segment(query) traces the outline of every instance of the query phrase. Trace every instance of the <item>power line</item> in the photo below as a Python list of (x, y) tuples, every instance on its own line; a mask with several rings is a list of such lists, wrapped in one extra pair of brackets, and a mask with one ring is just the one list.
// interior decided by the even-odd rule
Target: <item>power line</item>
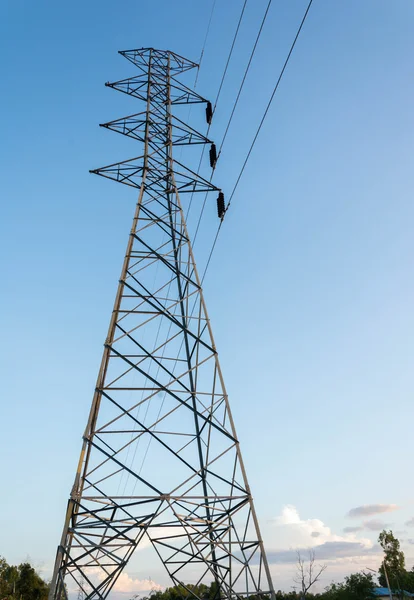
[[(286, 59), (275, 85), (265, 110), (247, 154), (232, 191), (225, 211), (227, 211), (232, 201), (235, 192), (237, 188), (259, 134), (267, 115), (275, 95), (283, 76), (293, 51), (312, 4), (314, 0), (310, 0), (295, 36)], [(220, 221), (209, 255), (201, 280), (203, 282), (205, 278), (217, 241), (222, 224), (223, 221)]]
[(209, 19), (205, 36), (201, 52), (197, 71), (194, 85), (194, 89), (195, 89), (197, 84), (199, 73), (199, 72), (203, 58), (206, 45), (210, 30), (212, 20), (217, 0), (214, 0), (212, 6)]
[[(232, 121), (243, 87), (255, 53), (264, 25), (268, 15), (272, 0), (269, 0), (253, 47), (248, 63), (233, 106), (220, 146), (217, 159), (218, 159), (222, 151), (224, 143)], [(206, 193), (196, 228), (195, 234), (193, 240), (193, 245), (194, 245), (199, 229), (204, 212), (208, 195)], [(210, 178), (210, 182), (214, 175), (215, 168), (213, 166), (213, 171)]]
[[(244, 0), (244, 1), (232, 42), (227, 59), (218, 90), (214, 104), (213, 113), (216, 109), (218, 102), (222, 89), (227, 73), (228, 68), (236, 42), (243, 17), (248, 0)], [(200, 170), (205, 151), (205, 145), (203, 147), (199, 163), (197, 169), (197, 175), (199, 175)], [(186, 215), (186, 220), (190, 212), (193, 200), (194, 193), (192, 193), (190, 199)], [(209, 133), (211, 125), (209, 124), (207, 129), (206, 136), (207, 138)], [(197, 73), (196, 82), (197, 82), (198, 75)], [(211, 181), (213, 173), (209, 180)], [(214, 2), (213, 9), (214, 9), (215, 4)]]
[[(210, 13), (209, 19), (202, 47), (198, 64), (198, 68), (196, 69), (196, 73), (193, 88), (195, 90), (197, 86), (200, 69), (201, 65), (204, 55), (205, 49), (209, 35), (211, 25), (216, 4), (216, 0), (213, 0), (212, 7)], [(189, 120), (191, 113), (193, 104), (191, 104), (188, 111), (187, 120)], [(180, 152), (180, 161), (182, 155), (183, 149), (182, 145)]]
[(272, 2), (272, 0), (269, 0), (255, 41), (248, 63), (246, 68), (244, 74), (241, 84), (239, 88), (237, 96), (233, 106), (231, 114), (220, 146), (218, 155), (220, 155), (223, 146), (238, 103), (243, 87), (254, 56), (264, 25)]
[(257, 130), (250, 147), (243, 164), (231, 194), (227, 207), (228, 210), (235, 192), (237, 188), (252, 151), (267, 115), (275, 95), (283, 76), (303, 26), (313, 1), (314, 0), (310, 0), (294, 39), (288, 54), (278, 78), (271, 95)]
[(233, 51), (238, 34), (243, 17), (246, 6), (248, 0), (244, 0), (244, 3), (240, 15), (236, 30), (233, 39), (229, 54), (227, 60), (221, 81), (215, 102), (213, 113), (218, 102), (226, 75)]

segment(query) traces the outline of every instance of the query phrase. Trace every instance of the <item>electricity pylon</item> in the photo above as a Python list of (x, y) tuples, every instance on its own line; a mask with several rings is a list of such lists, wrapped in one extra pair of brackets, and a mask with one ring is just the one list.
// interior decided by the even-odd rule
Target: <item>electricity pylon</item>
[[(139, 69), (136, 76), (107, 85), (145, 102), (145, 111), (107, 123), (103, 126), (144, 143), (143, 155), (92, 171), (140, 190), (116, 296), (78, 466), (67, 509), (61, 541), (57, 553), (50, 594), (51, 600), (63, 600), (71, 589), (82, 589), (84, 600), (106, 598), (137, 546), (153, 546), (174, 583), (215, 583), (216, 598), (242, 598), (258, 594), (274, 594), (269, 569), (239, 447), (180, 198), (185, 193), (221, 191), (172, 157), (175, 145), (212, 143), (171, 113), (174, 105), (208, 102), (177, 79), (178, 75), (198, 65), (172, 52), (147, 49), (120, 52)], [(211, 119), (211, 103), (207, 103), (207, 120)]]

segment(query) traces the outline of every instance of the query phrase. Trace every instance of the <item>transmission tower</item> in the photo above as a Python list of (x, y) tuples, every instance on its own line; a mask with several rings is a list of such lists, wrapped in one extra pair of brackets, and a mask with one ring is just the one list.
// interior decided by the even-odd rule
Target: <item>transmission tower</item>
[(259, 594), (275, 595), (239, 447), (180, 198), (183, 193), (220, 192), (218, 188), (173, 158), (175, 146), (212, 142), (171, 113), (174, 106), (206, 102), (207, 121), (211, 120), (211, 104), (184, 84), (176, 77), (198, 65), (174, 53), (149, 48), (119, 52), (139, 69), (136, 76), (106, 85), (145, 102), (145, 111), (104, 124), (106, 128), (138, 140), (145, 147), (141, 156), (104, 167), (92, 172), (138, 189), (138, 198), (101, 364), (74, 483), (69, 499), (61, 541), (57, 553), (50, 594), (51, 600), (64, 600), (72, 589), (82, 589), (84, 600), (106, 598), (137, 546), (152, 545), (174, 584), (214, 584), (217, 598), (243, 598)]

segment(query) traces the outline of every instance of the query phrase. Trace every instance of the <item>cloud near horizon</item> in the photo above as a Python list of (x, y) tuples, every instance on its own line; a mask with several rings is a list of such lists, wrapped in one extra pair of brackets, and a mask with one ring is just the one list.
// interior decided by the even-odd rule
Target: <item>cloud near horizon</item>
[(149, 579), (145, 579), (141, 580), (137, 578), (130, 577), (127, 572), (122, 572), (118, 578), (113, 588), (114, 592), (123, 593), (134, 593), (143, 592), (160, 591), (164, 589), (162, 586), (156, 583)]
[[(161, 591), (165, 589), (165, 587), (149, 579), (141, 579), (130, 576), (127, 572), (123, 571), (119, 576), (114, 585), (113, 590), (113, 595), (128, 593), (129, 594), (137, 594), (140, 592), (147, 592), (148, 594), (152, 591)], [(88, 577), (95, 583), (102, 581), (105, 577), (101, 569), (93, 567), (88, 570)], [(80, 589), (75, 581), (71, 580), (68, 586), (69, 591), (75, 593)]]
[[(354, 536), (357, 531), (350, 531), (344, 536), (333, 533), (330, 528), (318, 519), (301, 519), (295, 506), (289, 505), (283, 508), (281, 515), (272, 520), (272, 527), (275, 544), (267, 543), (267, 554), (269, 562), (273, 564), (287, 564), (296, 562), (298, 549), (306, 557), (310, 547), (315, 551), (316, 560), (327, 560), (350, 559), (376, 554), (380, 551), (378, 546), (373, 544), (371, 540)], [(359, 532), (361, 528), (352, 528)]]
[(395, 511), (400, 508), (395, 504), (371, 504), (369, 505), (363, 505), (353, 508), (348, 512), (346, 516), (351, 518), (355, 518), (367, 516), (371, 516), (377, 514)]
[[(317, 561), (323, 560), (328, 561), (343, 558), (355, 558), (378, 554), (381, 550), (378, 545), (369, 547), (360, 542), (338, 541), (326, 542), (313, 548), (315, 552), (315, 557)], [(267, 551), (267, 557), (270, 563), (297, 563), (297, 552), (299, 551), (306, 560), (309, 548), (300, 548), (293, 550), (289, 550)]]

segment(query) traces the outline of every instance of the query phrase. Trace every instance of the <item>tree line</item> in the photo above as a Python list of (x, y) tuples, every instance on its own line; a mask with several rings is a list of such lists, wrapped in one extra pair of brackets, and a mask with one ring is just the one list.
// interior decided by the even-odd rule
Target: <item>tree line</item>
[[(364, 571), (347, 575), (342, 582), (332, 583), (321, 593), (312, 593), (312, 588), (326, 569), (326, 565), (316, 565), (314, 551), (310, 551), (308, 560), (304, 560), (298, 552), (297, 572), (292, 581), (296, 584), (290, 592), (278, 590), (276, 594), (276, 600), (367, 600), (374, 597), (374, 590), (377, 585), (374, 573)], [(393, 532), (384, 530), (379, 536), (378, 540), (384, 552), (384, 557), (377, 575), (379, 586), (384, 587), (390, 586), (394, 599), (403, 600), (406, 592), (414, 593), (414, 567), (410, 570), (406, 570), (405, 555), (401, 549), (399, 540), (394, 536)], [(0, 557), (0, 600), (48, 600), (49, 585), (27, 561), (17, 566), (9, 565), (5, 559)], [(218, 584), (214, 582), (209, 585), (201, 584), (197, 586), (192, 584), (180, 585), (169, 587), (162, 591), (154, 591), (148, 596), (141, 598), (141, 600), (191, 600), (195, 596), (202, 600), (220, 600), (220, 592)], [(265, 594), (249, 596), (249, 600), (270, 600)], [(83, 598), (83, 593), (79, 589), (77, 598)], [(134, 599), (140, 597), (135, 594)]]
[(5, 559), (0, 556), (0, 600), (47, 600), (48, 596), (49, 586), (28, 562), (23, 563), (18, 566), (9, 565)]

